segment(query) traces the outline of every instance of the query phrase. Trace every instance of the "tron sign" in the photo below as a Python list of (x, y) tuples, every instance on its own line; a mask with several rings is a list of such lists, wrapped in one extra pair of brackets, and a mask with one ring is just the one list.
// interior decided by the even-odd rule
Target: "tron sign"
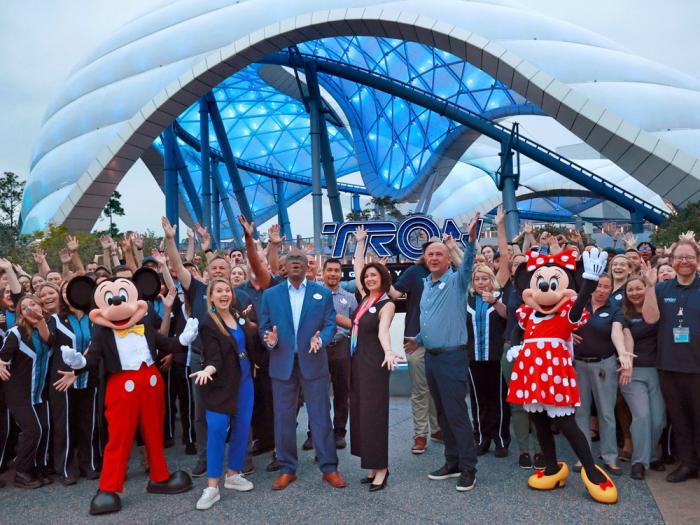
[[(348, 243), (349, 237), (353, 235), (358, 226), (363, 226), (367, 234), (367, 245), (380, 257), (397, 255), (396, 250), (404, 257), (411, 260), (417, 260), (422, 254), (421, 246), (413, 243), (411, 239), (411, 233), (418, 231), (423, 231), (428, 239), (432, 237), (440, 237), (444, 234), (449, 234), (458, 242), (465, 246), (469, 234), (460, 230), (453, 219), (446, 219), (441, 230), (432, 218), (421, 215), (412, 215), (399, 224), (389, 221), (351, 221), (340, 224), (334, 223), (324, 223), (322, 234), (336, 236), (331, 257), (340, 258), (344, 256)], [(484, 220), (480, 219), (477, 228), (477, 238), (479, 240)]]

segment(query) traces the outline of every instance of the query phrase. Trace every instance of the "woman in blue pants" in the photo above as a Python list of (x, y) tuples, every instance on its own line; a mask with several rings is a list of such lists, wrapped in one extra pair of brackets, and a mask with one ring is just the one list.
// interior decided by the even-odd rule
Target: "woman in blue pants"
[(254, 400), (252, 373), (253, 366), (246, 350), (252, 348), (255, 329), (233, 306), (235, 299), (234, 293), (228, 281), (221, 279), (213, 279), (206, 290), (210, 317), (200, 324), (199, 330), (203, 348), (203, 369), (191, 375), (201, 388), (208, 429), (207, 442), (207, 468), (208, 484), (196, 505), (197, 510), (208, 509), (220, 500), (219, 481), (221, 476), (227, 434), (230, 425), (231, 433), (224, 487), (243, 492), (252, 490), (255, 486), (241, 474), (246, 454)]

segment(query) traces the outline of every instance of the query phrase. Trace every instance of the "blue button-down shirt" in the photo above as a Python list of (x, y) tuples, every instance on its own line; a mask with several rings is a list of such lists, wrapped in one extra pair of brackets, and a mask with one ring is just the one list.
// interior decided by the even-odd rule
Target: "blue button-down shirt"
[[(358, 306), (355, 296), (351, 293), (338, 286), (336, 291), (331, 290), (333, 302), (336, 313), (349, 318), (352, 311), (357, 310)], [(334, 339), (336, 341), (341, 339), (350, 335), (350, 330), (337, 325), (337, 330)]]
[(293, 323), (295, 334), (295, 347), (294, 351), (297, 352), (296, 343), (296, 336), (298, 329), (307, 286), (306, 287), (307, 282), (306, 277), (301, 283), (298, 288), (295, 288), (291, 282), (287, 281), (292, 314)]
[(475, 247), (473, 243), (468, 243), (465, 250), (463, 260), (459, 269), (455, 272), (451, 268), (436, 281), (432, 281), (432, 275), (427, 276), (424, 281), (424, 287), (420, 303), (420, 331), (416, 338), (417, 343), (428, 349), (438, 349), (466, 344), (467, 340), (466, 317), (467, 295), (472, 273), (473, 263), (475, 256)]

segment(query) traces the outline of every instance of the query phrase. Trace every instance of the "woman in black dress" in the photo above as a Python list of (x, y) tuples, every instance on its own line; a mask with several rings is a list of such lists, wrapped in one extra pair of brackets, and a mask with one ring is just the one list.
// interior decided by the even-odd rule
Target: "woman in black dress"
[(391, 285), (391, 276), (384, 265), (376, 263), (364, 264), (366, 234), (361, 226), (356, 232), (357, 243), (354, 266), (358, 289), (364, 299), (352, 317), (351, 354), (350, 433), (352, 454), (361, 458), (361, 468), (371, 471), (361, 482), (369, 485), (370, 492), (381, 490), (386, 486), (388, 474), (389, 394), (389, 374), (403, 358), (392, 352), (389, 331), (396, 307), (387, 294)]

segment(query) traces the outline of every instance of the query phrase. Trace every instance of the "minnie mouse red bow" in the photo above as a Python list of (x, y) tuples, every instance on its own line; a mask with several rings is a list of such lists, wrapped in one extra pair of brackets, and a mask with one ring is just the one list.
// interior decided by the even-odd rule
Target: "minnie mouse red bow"
[(541, 254), (535, 251), (529, 251), (527, 255), (527, 272), (533, 271), (545, 265), (551, 265), (553, 264), (572, 271), (575, 271), (576, 267), (576, 262), (578, 255), (578, 251), (574, 249), (563, 251), (555, 255), (547, 254)]

